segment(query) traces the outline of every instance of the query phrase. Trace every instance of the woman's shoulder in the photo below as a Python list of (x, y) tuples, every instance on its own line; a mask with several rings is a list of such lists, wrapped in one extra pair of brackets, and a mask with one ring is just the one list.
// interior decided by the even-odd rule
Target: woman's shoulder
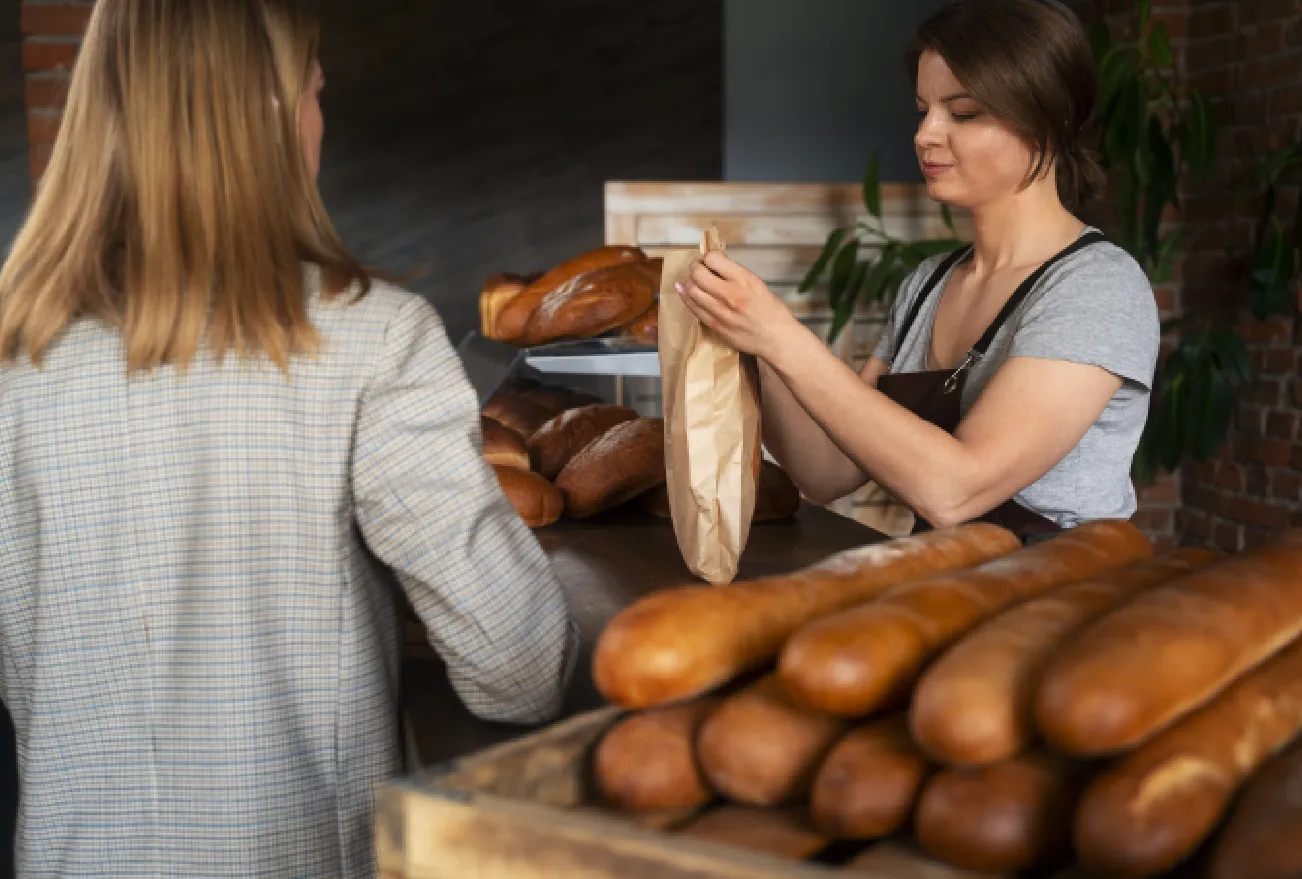
[[(1082, 247), (1062, 261), (1047, 281), (1053, 282), (1091, 283), (1097, 286), (1105, 285), (1127, 296), (1140, 296), (1149, 301), (1153, 296), (1152, 285), (1140, 263), (1125, 249), (1105, 237)], [(1103, 234), (1090, 227), (1086, 233)]]
[(427, 323), (440, 324), (441, 320), (433, 305), (423, 296), (393, 281), (378, 276), (368, 276), (364, 282), (355, 282), (336, 296), (327, 296), (322, 293), (319, 270), (309, 265), (306, 269), (315, 321), (328, 325), (334, 325), (352, 334), (383, 336), (407, 326)]

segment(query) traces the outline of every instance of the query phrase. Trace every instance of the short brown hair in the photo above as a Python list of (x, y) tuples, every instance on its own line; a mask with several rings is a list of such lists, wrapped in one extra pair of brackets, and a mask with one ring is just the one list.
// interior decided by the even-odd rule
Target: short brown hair
[(1098, 94), (1098, 71), (1084, 28), (1074, 13), (1057, 0), (951, 0), (921, 24), (905, 57), (912, 83), (916, 86), (919, 60), (926, 50), (939, 54), (972, 97), (1026, 140), (1036, 154), (1036, 161), (1027, 178), (1027, 184), (1039, 177), (1050, 163), (1056, 162), (1058, 193), (1065, 205), (1074, 208), (1096, 196), (1103, 186), (1103, 174), (1095, 154), (1087, 146)]

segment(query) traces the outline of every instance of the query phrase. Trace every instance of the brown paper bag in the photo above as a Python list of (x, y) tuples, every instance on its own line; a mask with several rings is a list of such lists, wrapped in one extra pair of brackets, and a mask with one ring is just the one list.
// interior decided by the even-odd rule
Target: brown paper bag
[(714, 585), (734, 580), (751, 529), (761, 455), (758, 370), (753, 358), (739, 354), (698, 322), (674, 288), (675, 283), (687, 281), (691, 261), (710, 250), (723, 250), (715, 229), (706, 231), (700, 250), (676, 250), (665, 253), (661, 279), (659, 333), (659, 351), (666, 446), (667, 492), (676, 539), (689, 570)]

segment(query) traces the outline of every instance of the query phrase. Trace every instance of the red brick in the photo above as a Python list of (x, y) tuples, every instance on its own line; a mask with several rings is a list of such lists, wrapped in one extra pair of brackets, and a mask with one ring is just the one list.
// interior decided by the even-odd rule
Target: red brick
[(1273, 470), (1271, 474), (1270, 497), (1278, 501), (1294, 504), (1302, 500), (1302, 472), (1291, 468)]
[(1292, 399), (1294, 407), (1302, 409), (1302, 379), (1293, 381), (1293, 388)]
[(1245, 475), (1243, 466), (1236, 463), (1222, 463), (1217, 469), (1215, 477), (1211, 483), (1214, 487), (1234, 492), (1242, 492), (1245, 488)]
[(1235, 69), (1228, 66), (1215, 69), (1191, 73), (1189, 77), (1189, 86), (1200, 91), (1209, 97), (1234, 93), (1237, 78)]
[(1235, 426), (1239, 431), (1249, 437), (1259, 437), (1264, 434), (1265, 420), (1265, 411), (1257, 407), (1240, 404), (1236, 413)]
[(1239, 57), (1246, 58), (1274, 54), (1282, 49), (1284, 28), (1282, 21), (1270, 21), (1250, 31), (1242, 32), (1239, 36)]
[(1149, 535), (1151, 540), (1154, 553), (1159, 556), (1171, 553), (1179, 546), (1176, 537), (1172, 535)]
[(1173, 312), (1176, 306), (1176, 300), (1174, 288), (1169, 285), (1160, 285), (1154, 288), (1154, 295), (1158, 310), (1163, 313), (1169, 313)]
[(1196, 484), (1207, 486), (1214, 484), (1220, 469), (1223, 465), (1219, 462), (1215, 461), (1202, 461), (1193, 464), (1192, 472), (1192, 476)]
[(22, 33), (30, 35), (80, 35), (84, 32), (93, 7), (93, 3), (34, 4), (25, 2), (22, 7), (21, 18)]
[(1287, 317), (1275, 317), (1262, 321), (1255, 318), (1249, 313), (1245, 313), (1239, 323), (1239, 332), (1248, 343), (1288, 343), (1292, 337), (1292, 319)]
[(30, 174), (33, 179), (39, 179), (43, 174), (48, 163), (52, 151), (50, 146), (46, 144), (39, 144), (29, 148), (29, 168)]
[(1296, 470), (1302, 470), (1302, 443), (1293, 448), (1291, 458), (1291, 467)]
[(1174, 520), (1173, 511), (1168, 509), (1149, 510), (1141, 509), (1135, 513), (1131, 520), (1134, 525), (1150, 536), (1174, 533)]
[(25, 85), (27, 109), (61, 108), (65, 105), (69, 83), (69, 75), (58, 73), (39, 73), (27, 75)]
[(1239, 4), (1238, 23), (1240, 27), (1252, 25), (1278, 18), (1290, 16), (1297, 11), (1295, 0), (1240, 0)]
[(1267, 414), (1265, 437), (1272, 439), (1292, 441), (1296, 433), (1298, 415), (1294, 412), (1281, 412), (1275, 411)]
[(1263, 97), (1241, 97), (1229, 103), (1223, 110), (1225, 121), (1230, 123), (1242, 125), (1263, 125), (1269, 120), (1267, 99)]
[(1176, 40), (1184, 40), (1189, 34), (1189, 16), (1183, 11), (1178, 9), (1173, 11), (1154, 11), (1152, 17), (1153, 23), (1160, 22), (1164, 23), (1169, 35)]
[(1262, 372), (1267, 375), (1284, 375), (1294, 371), (1298, 363), (1298, 351), (1293, 348), (1276, 347), (1265, 351), (1262, 361)]
[(1153, 507), (1164, 505), (1178, 506), (1181, 501), (1181, 485), (1176, 479), (1166, 476), (1155, 481), (1152, 485), (1144, 486), (1139, 490), (1139, 500), (1142, 506)]
[(1297, 46), (1302, 45), (1302, 17), (1296, 20), (1286, 29), (1284, 38), (1287, 46)]
[(1228, 517), (1238, 522), (1281, 531), (1290, 527), (1290, 508), (1286, 506), (1279, 506), (1264, 500), (1244, 498), (1235, 498), (1230, 501), (1228, 509)]
[(1186, 486), (1184, 493), (1184, 504), (1187, 509), (1194, 509), (1201, 510), (1209, 514), (1214, 513), (1218, 507), (1219, 497), (1215, 491), (1207, 487), (1201, 486)]
[(53, 144), (57, 136), (62, 118), (61, 111), (37, 110), (28, 113), (28, 137), (30, 145), (45, 144)]
[(1239, 70), (1239, 84), (1246, 89), (1275, 86), (1289, 86), (1296, 82), (1297, 74), (1297, 59), (1290, 56), (1243, 62)]
[(1267, 468), (1261, 464), (1249, 463), (1244, 467), (1245, 481), (1244, 491), (1249, 495), (1255, 497), (1261, 497), (1267, 494), (1269, 486), (1269, 479)]
[(1242, 394), (1242, 398), (1258, 406), (1273, 407), (1280, 405), (1283, 395), (1283, 382), (1275, 379), (1261, 379), (1251, 384)]
[[(1280, 116), (1294, 114), (1302, 112), (1302, 86), (1293, 86), (1276, 91), (1270, 98), (1269, 111), (1270, 116)], [(1261, 123), (1265, 122), (1267, 118), (1262, 118)]]
[(1241, 549), (1242, 543), (1241, 527), (1227, 523), (1222, 522), (1216, 524), (1214, 532), (1214, 541), (1217, 547), (1227, 553), (1236, 553)]
[(31, 38), (24, 41), (22, 48), (23, 68), (28, 71), (49, 70), (71, 70), (75, 62), (80, 42), (70, 38)]
[(1289, 466), (1292, 456), (1292, 450), (1289, 443), (1276, 440), (1259, 439), (1261, 440), (1250, 440), (1244, 443), (1244, 456), (1247, 460), (1271, 466)]
[(1208, 515), (1202, 510), (1182, 509), (1178, 515), (1178, 527), (1181, 535), (1192, 537), (1202, 540), (1208, 539), (1211, 535), (1211, 526)]
[(1243, 550), (1253, 550), (1271, 546), (1279, 542), (1279, 534), (1273, 531), (1250, 527), (1244, 529)]

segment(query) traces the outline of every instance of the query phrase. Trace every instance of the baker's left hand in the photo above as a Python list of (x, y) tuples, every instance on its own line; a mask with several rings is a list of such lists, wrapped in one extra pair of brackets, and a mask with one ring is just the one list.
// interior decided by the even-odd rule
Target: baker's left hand
[(691, 263), (689, 280), (676, 287), (686, 305), (700, 321), (736, 350), (770, 361), (789, 334), (801, 326), (785, 303), (772, 292), (759, 277), (721, 252), (713, 251)]

